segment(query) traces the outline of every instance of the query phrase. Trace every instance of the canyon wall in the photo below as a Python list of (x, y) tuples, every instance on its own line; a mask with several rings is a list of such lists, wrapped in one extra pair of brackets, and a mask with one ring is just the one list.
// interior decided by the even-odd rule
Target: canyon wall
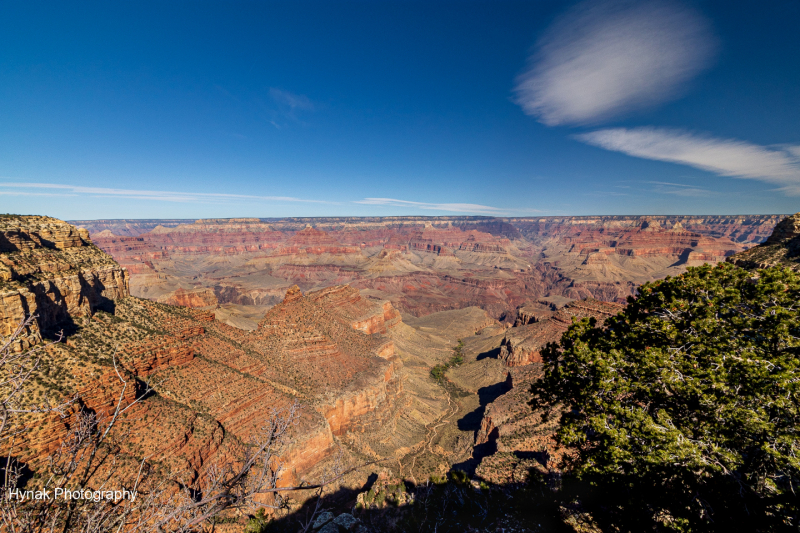
[(530, 309), (519, 315), (524, 318), (518, 322), (516, 326), (509, 329), (501, 342), (499, 358), (505, 362), (508, 367), (521, 366), (543, 362), (541, 352), (549, 343), (558, 342), (565, 331), (572, 325), (573, 321), (588, 317), (595, 318), (600, 326), (605, 319), (622, 311), (623, 305), (619, 304), (588, 299), (573, 302), (556, 311), (545, 315), (540, 313), (538, 319), (533, 320), (529, 318), (532, 314)]
[(35, 329), (45, 330), (54, 328), (76, 317), (91, 316), (96, 309), (112, 310), (115, 300), (129, 296), (129, 274), (109, 256), (92, 244), (87, 230), (80, 230), (62, 221), (48, 217), (1, 215), (0, 220), (0, 335), (9, 335), (26, 316), (36, 316)]
[(593, 300), (573, 301), (561, 306), (562, 301), (552, 306), (546, 301), (520, 314), (521, 320), (502, 335), (498, 358), (505, 363), (507, 374), (502, 393), (486, 405), (475, 438), (475, 475), (488, 483), (503, 484), (526, 483), (532, 474), (545, 475), (556, 472), (560, 457), (569, 452), (557, 443), (555, 435), (561, 412), (557, 409), (547, 410), (537, 409), (532, 403), (531, 385), (543, 376), (544, 366), (540, 351), (549, 343), (558, 341), (574, 320), (593, 317), (600, 328), (608, 318), (623, 310), (623, 305)]

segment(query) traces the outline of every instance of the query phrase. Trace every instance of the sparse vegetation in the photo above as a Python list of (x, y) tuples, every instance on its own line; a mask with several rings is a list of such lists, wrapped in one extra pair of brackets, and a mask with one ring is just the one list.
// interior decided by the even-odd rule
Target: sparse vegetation
[(436, 381), (441, 383), (445, 378), (445, 374), (448, 369), (454, 367), (461, 365), (464, 361), (463, 352), (464, 344), (462, 339), (458, 339), (456, 346), (452, 349), (453, 353), (450, 359), (446, 363), (434, 365), (430, 372), (430, 376)]
[(256, 514), (256, 515), (249, 519), (244, 529), (244, 533), (265, 533), (269, 530), (270, 520), (266, 515), (265, 509), (259, 509)]
[[(231, 443), (236, 456), (223, 464), (216, 465), (186, 486), (175, 487), (174, 483), (184, 473), (164, 464), (131, 457), (133, 451), (148, 457), (154, 449), (133, 441), (126, 452), (121, 451), (117, 433), (126, 434), (130, 420), (122, 415), (152, 392), (114, 363), (118, 380), (113, 397), (119, 398), (108, 412), (85, 408), (79, 393), (54, 406), (50, 401), (32, 405), (28, 400), (35, 390), (35, 384), (48, 374), (55, 362), (48, 356), (49, 348), (57, 348), (55, 343), (18, 351), (14, 349), (16, 340), (35, 318), (30, 317), (0, 344), (0, 411), (4, 414), (0, 428), (0, 441), (7, 459), (2, 468), (3, 482), (0, 493), (0, 522), (3, 530), (42, 533), (81, 531), (86, 533), (191, 531), (221, 522), (229, 509), (252, 510), (282, 506), (282, 500), (277, 482), (283, 470), (277, 456), (288, 441), (290, 429), (299, 418), (300, 405), (296, 402), (283, 408), (275, 408), (265, 416), (264, 425), (253, 433), (251, 441), (239, 446), (235, 438)], [(58, 487), (92, 491), (111, 482), (117, 487), (139, 495), (134, 499), (111, 500), (61, 499), (19, 499), (9, 496), (11, 489), (53, 491)], [(16, 461), (20, 453), (31, 453), (26, 444), (37, 432), (53, 428), (44, 419), (67, 419), (69, 424), (59, 447), (49, 457), (35, 459), (28, 466)], [(184, 409), (185, 418), (192, 418), (196, 437), (207, 432), (198, 422), (210, 428), (216, 423), (211, 417)], [(159, 430), (170, 433), (176, 421), (184, 428), (188, 420), (169, 419)], [(126, 400), (125, 390), (139, 390), (133, 401)], [(155, 408), (166, 400), (157, 396), (148, 401)], [(273, 503), (262, 503), (263, 494), (272, 494)], [(25, 480), (27, 466), (35, 468), (30, 479)], [(324, 483), (306, 488), (321, 490)], [(54, 383), (58, 391), (65, 392), (59, 383)], [(29, 422), (33, 415), (39, 423)]]

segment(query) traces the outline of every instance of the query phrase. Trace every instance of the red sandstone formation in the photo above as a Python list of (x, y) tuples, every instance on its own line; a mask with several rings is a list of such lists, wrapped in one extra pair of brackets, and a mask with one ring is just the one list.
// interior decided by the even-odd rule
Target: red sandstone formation
[(356, 246), (345, 246), (340, 243), (334, 238), (325, 232), (309, 226), (298, 232), (287, 240), (286, 245), (277, 251), (275, 255), (320, 254), (361, 254), (361, 248)]
[(175, 291), (164, 300), (167, 304), (187, 307), (198, 308), (213, 306), (218, 306), (218, 301), (216, 295), (212, 288), (203, 288), (191, 289), (187, 290), (180, 288)]
[(49, 329), (70, 318), (90, 316), (97, 309), (108, 309), (114, 300), (128, 295), (128, 273), (91, 243), (87, 231), (79, 230), (59, 220), (46, 217), (5, 215), (0, 217), (0, 335), (9, 335), (25, 316), (36, 315), (36, 327), (43, 329)]
[[(363, 298), (359, 291), (349, 286), (337, 286), (308, 293), (307, 297), (325, 307), (333, 310), (341, 316), (351, 321), (351, 327), (367, 334), (380, 333), (384, 334), (401, 321), (400, 316), (388, 301), (372, 302)], [(298, 289), (295, 285), (290, 291)]]
[(97, 246), (110, 255), (122, 266), (128, 269), (131, 274), (153, 273), (153, 261), (158, 262), (170, 259), (168, 253), (162, 250), (149, 240), (142, 237), (119, 237), (107, 230), (94, 235), (93, 241)]
[(547, 317), (538, 319), (509, 329), (502, 341), (500, 349), (500, 358), (510, 367), (527, 365), (542, 362), (541, 350), (549, 343), (558, 341), (574, 320), (586, 317), (595, 317), (600, 325), (606, 318), (617, 314), (623, 307), (622, 305), (594, 300), (584, 300), (571, 303)]
[(423, 230), (410, 235), (407, 243), (408, 249), (416, 250), (443, 255), (453, 255), (453, 251), (481, 252), (486, 253), (506, 253), (511, 243), (508, 238), (498, 238), (491, 234), (474, 229), (465, 231), (459, 228), (450, 227), (445, 229), (438, 229), (430, 225)]
[(279, 231), (273, 231), (270, 225), (261, 223), (258, 219), (201, 219), (192, 224), (184, 224), (171, 228), (157, 226), (141, 237), (165, 252), (187, 255), (204, 255), (208, 254), (227, 255), (236, 255), (271, 250), (279, 246), (287, 237)]
[(384, 307), (361, 299), (357, 291), (347, 288), (338, 288), (304, 296), (296, 286), (287, 291), (286, 299), (268, 312), (248, 343), (262, 353), (269, 354), (269, 367), (265, 372), (271, 379), (290, 378), (287, 384), (304, 392), (325, 398), (318, 409), (322, 412), (336, 436), (348, 431), (364, 431), (371, 427), (378, 427), (392, 416), (402, 387), (399, 377), (400, 360), (395, 356), (393, 342), (380, 334), (364, 335), (353, 326), (362, 324), (364, 315), (376, 315), (384, 321)]
[(159, 370), (188, 363), (194, 358), (194, 354), (191, 339), (204, 335), (205, 331), (203, 327), (197, 326), (192, 326), (166, 335), (146, 338), (146, 340), (127, 344), (121, 350), (123, 364), (135, 375), (139, 377), (148, 377)]

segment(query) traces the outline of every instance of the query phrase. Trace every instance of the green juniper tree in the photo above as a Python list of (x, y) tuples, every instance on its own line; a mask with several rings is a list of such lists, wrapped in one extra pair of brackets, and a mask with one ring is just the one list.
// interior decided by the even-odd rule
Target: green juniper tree
[(751, 272), (726, 264), (688, 269), (682, 276), (645, 284), (624, 311), (598, 328), (593, 318), (574, 323), (558, 344), (545, 349), (546, 374), (533, 388), (535, 409), (564, 405), (558, 436), (562, 443), (577, 448), (572, 467), (576, 478), (588, 483), (595, 514), (615, 529), (626, 531), (647, 530), (710, 531), (797, 531), (800, 518), (800, 274), (778, 267)]

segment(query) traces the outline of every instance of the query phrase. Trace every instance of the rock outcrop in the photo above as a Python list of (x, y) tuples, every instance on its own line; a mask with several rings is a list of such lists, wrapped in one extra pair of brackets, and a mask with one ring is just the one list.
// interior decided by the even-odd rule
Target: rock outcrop
[(36, 328), (43, 330), (54, 328), (77, 317), (90, 317), (97, 309), (112, 310), (114, 301), (129, 294), (128, 273), (109, 256), (92, 244), (88, 234), (62, 221), (48, 217), (3, 215), (0, 219), (0, 335), (9, 335), (26, 316), (36, 316)]
[(510, 328), (503, 339), (500, 348), (500, 358), (510, 367), (527, 365), (542, 362), (541, 350), (549, 343), (558, 341), (573, 322), (588, 317), (595, 318), (600, 326), (605, 319), (618, 313), (622, 310), (624, 305), (588, 299), (571, 303), (546, 317), (541, 315), (539, 319)]
[(324, 306), (335, 310), (337, 314), (351, 321), (351, 326), (355, 329), (367, 334), (381, 333), (386, 334), (388, 330), (398, 324), (401, 320), (400, 314), (395, 310), (389, 301), (372, 301), (365, 299), (357, 289), (344, 285), (315, 291), (308, 293), (307, 297)]
[(476, 450), (491, 450), (481, 458), (475, 473), (486, 482), (502, 484), (525, 483), (533, 471), (543, 474), (552, 473), (557, 466), (559, 457), (567, 451), (556, 443), (555, 435), (560, 413), (531, 408), (531, 385), (542, 376), (544, 371), (540, 351), (549, 342), (558, 342), (573, 320), (588, 317), (594, 318), (600, 327), (607, 318), (619, 313), (623, 307), (619, 304), (589, 300), (570, 302), (556, 311), (549, 317), (544, 317), (534, 322), (508, 329), (501, 343), (499, 358), (506, 362), (508, 374), (506, 385), (507, 392), (500, 395), (486, 406), (480, 427), (476, 434)]
[(271, 376), (290, 376), (292, 387), (319, 398), (318, 410), (324, 415), (335, 436), (350, 431), (362, 432), (379, 427), (393, 415), (402, 391), (402, 384), (399, 374), (401, 363), (395, 354), (393, 342), (379, 333), (364, 334), (361, 329), (364, 314), (377, 316), (383, 321), (384, 307), (361, 298), (358, 292), (348, 287), (337, 287), (304, 296), (296, 286), (289, 289), (283, 302), (269, 310), (249, 342), (262, 353), (269, 354), (269, 372)]
[(765, 242), (755, 247), (728, 258), (727, 261), (746, 269), (756, 269), (779, 265), (800, 271), (800, 212), (784, 219), (776, 225), (773, 232)]
[(185, 364), (193, 360), (194, 354), (192, 340), (205, 334), (205, 329), (200, 326), (191, 326), (181, 330), (177, 330), (169, 334), (149, 337), (146, 340), (127, 344), (122, 348), (121, 358), (124, 366), (138, 377), (147, 377), (160, 370)]
[(212, 307), (218, 305), (218, 300), (214, 290), (207, 287), (192, 289), (186, 289), (180, 288), (170, 294), (166, 298), (162, 298), (166, 304), (195, 308)]

